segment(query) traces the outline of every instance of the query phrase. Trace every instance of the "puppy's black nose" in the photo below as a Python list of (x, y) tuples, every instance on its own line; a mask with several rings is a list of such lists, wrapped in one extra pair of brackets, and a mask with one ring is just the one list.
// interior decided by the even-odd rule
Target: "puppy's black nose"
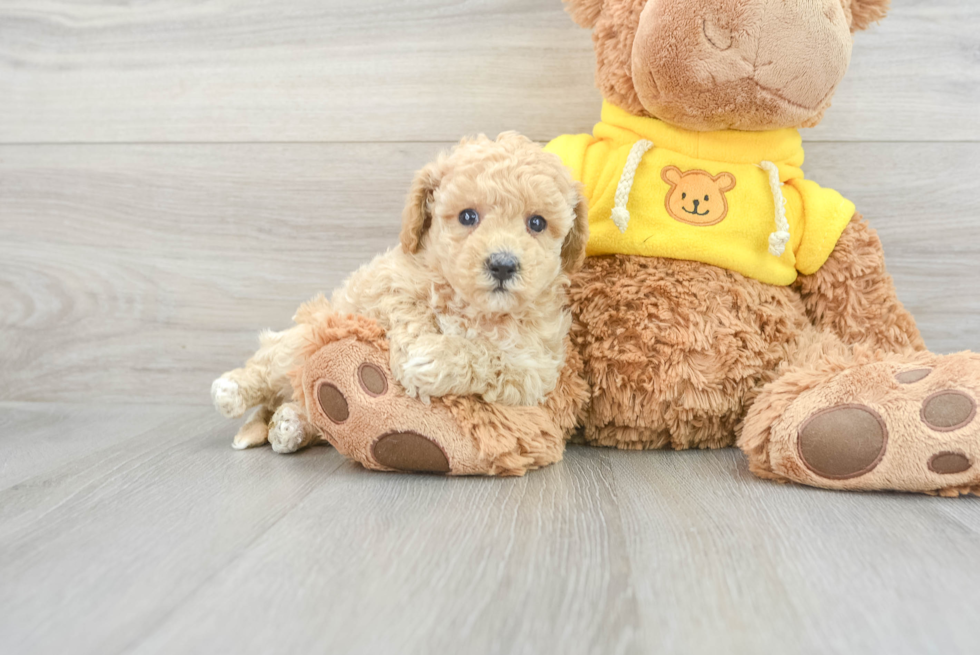
[(519, 270), (519, 261), (513, 254), (504, 252), (499, 252), (491, 255), (487, 258), (485, 266), (491, 277), (499, 282), (505, 282), (513, 278)]

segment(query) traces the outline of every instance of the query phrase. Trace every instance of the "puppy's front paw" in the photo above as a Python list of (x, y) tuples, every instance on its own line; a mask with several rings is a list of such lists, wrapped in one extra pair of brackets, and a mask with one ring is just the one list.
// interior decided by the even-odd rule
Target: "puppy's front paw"
[(431, 397), (436, 397), (442, 395), (439, 391), (438, 384), (441, 374), (439, 370), (437, 361), (429, 355), (413, 355), (400, 368), (398, 378), (407, 395), (418, 399), (427, 404), (430, 402)]
[(308, 428), (304, 419), (291, 407), (284, 405), (277, 410), (272, 419), (269, 431), (268, 440), (274, 451), (280, 454), (287, 454), (294, 453), (307, 445)]
[(530, 388), (524, 388), (515, 384), (500, 384), (492, 387), (486, 391), (482, 396), (485, 401), (489, 403), (499, 404), (513, 406), (535, 406), (545, 403), (546, 396)]
[(224, 417), (233, 419), (241, 417), (247, 409), (245, 400), (237, 383), (229, 379), (223, 377), (215, 380), (212, 385), (211, 390), (211, 396), (215, 407)]

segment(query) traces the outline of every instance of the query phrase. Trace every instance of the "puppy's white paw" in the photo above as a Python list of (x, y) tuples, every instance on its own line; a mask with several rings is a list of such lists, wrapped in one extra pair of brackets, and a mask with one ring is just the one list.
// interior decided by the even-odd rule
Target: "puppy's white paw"
[(238, 418), (242, 416), (248, 408), (239, 387), (238, 383), (223, 377), (215, 380), (212, 385), (211, 390), (211, 395), (214, 405), (219, 412), (227, 418)]
[(274, 451), (280, 454), (287, 454), (294, 453), (305, 445), (305, 428), (303, 419), (293, 408), (284, 405), (277, 410), (272, 419), (268, 436), (268, 440)]
[(441, 389), (445, 371), (440, 370), (439, 364), (434, 357), (428, 354), (417, 354), (412, 356), (402, 365), (398, 376), (398, 380), (408, 395), (429, 404), (431, 398), (445, 395), (445, 390)]

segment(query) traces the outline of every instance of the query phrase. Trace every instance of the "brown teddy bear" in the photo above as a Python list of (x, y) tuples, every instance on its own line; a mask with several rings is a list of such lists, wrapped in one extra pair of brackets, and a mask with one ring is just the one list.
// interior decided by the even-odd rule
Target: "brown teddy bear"
[[(594, 30), (598, 84), (605, 98), (602, 117), (593, 134), (559, 137), (547, 149), (560, 155), (584, 186), (590, 202), (588, 259), (570, 289), (574, 320), (564, 376), (545, 407), (518, 408), (489, 405), (470, 398), (443, 398), (426, 405), (408, 398), (393, 384), (382, 397), (363, 393), (355, 377), (363, 361), (385, 368), (385, 340), (358, 317), (333, 317), (310, 347), (308, 365), (294, 375), (296, 391), (313, 421), (339, 450), (373, 469), (516, 475), (559, 459), (556, 434), (592, 445), (629, 449), (742, 447), (757, 476), (833, 489), (900, 490), (954, 495), (980, 491), (980, 422), (975, 415), (980, 389), (980, 356), (968, 353), (942, 357), (928, 353), (911, 316), (899, 302), (876, 234), (847, 199), (804, 178), (802, 142), (797, 128), (818, 124), (849, 64), (853, 33), (884, 17), (889, 0), (564, 0), (575, 21)], [(349, 426), (330, 419), (316, 400), (324, 383), (343, 390), (352, 418)], [(425, 204), (411, 203), (407, 211), (424, 211)]]

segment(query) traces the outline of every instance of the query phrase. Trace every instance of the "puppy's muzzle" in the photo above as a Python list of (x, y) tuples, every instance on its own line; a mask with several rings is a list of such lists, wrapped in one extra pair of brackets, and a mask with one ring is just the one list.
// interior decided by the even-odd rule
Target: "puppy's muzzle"
[(497, 281), (498, 285), (502, 285), (516, 276), (520, 269), (519, 261), (516, 256), (508, 252), (498, 252), (492, 254), (486, 259), (485, 264), (486, 269), (491, 278)]

